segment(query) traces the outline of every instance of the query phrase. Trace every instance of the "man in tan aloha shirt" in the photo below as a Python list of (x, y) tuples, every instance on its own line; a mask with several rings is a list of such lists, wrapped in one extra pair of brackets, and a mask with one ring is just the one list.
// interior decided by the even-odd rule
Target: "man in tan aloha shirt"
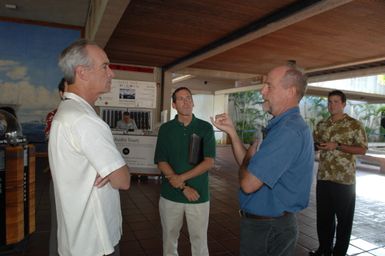
[[(319, 242), (319, 247), (317, 251), (309, 252), (309, 255), (322, 255), (345, 256), (348, 248), (349, 244), (353, 221), (355, 202), (355, 166), (355, 155), (362, 155), (366, 153), (367, 147), (367, 137), (363, 125), (357, 120), (344, 113), (344, 108), (346, 105), (346, 97), (344, 93), (338, 90), (334, 90), (328, 94), (328, 110), (331, 116), (325, 120), (319, 122), (314, 132), (314, 138), (316, 149), (320, 151), (319, 167), (318, 169), (316, 193), (317, 205), (317, 230)], [(335, 244), (333, 249), (333, 242), (335, 230), (337, 230)], [(338, 223), (336, 228), (336, 218)]]

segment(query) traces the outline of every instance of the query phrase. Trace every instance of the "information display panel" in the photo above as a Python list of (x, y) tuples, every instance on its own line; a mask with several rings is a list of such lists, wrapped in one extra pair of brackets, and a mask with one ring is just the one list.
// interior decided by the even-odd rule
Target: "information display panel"
[(156, 82), (137, 81), (127, 80), (122, 80), (112, 79), (111, 91), (100, 96), (95, 103), (96, 106), (107, 106), (129, 108), (156, 108)]

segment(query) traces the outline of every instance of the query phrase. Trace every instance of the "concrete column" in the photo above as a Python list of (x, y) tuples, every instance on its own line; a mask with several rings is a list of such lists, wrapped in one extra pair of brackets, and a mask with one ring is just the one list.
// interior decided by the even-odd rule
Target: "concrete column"
[(165, 71), (163, 75), (163, 81), (161, 85), (162, 96), (161, 105), (161, 111), (167, 110), (167, 120), (170, 120), (171, 101), (172, 89), (172, 72)]

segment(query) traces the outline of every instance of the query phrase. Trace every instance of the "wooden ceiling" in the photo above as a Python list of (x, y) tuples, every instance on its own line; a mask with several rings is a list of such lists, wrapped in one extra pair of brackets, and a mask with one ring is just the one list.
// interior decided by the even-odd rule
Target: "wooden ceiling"
[(177, 71), (189, 68), (252, 74), (264, 74), (274, 66), (286, 63), (287, 60), (293, 60), (311, 76), (325, 78), (332, 76), (385, 73), (385, 0), (325, 0), (317, 1), (271, 0), (267, 1), (247, 0), (240, 1), (236, 0), (131, 0), (106, 44), (105, 49), (112, 62), (161, 67), (165, 70)]
[[(69, 0), (63, 1), (41, 0), (17, 0), (17, 10), (4, 9), (4, 4), (0, 5), (0, 19), (10, 18), (84, 27), (86, 37), (94, 40), (104, 47), (111, 61), (115, 63), (159, 67), (166, 70), (185, 74), (193, 70), (195, 78), (201, 72), (205, 74), (213, 73), (217, 76), (222, 74), (237, 77), (251, 77), (264, 74), (274, 66), (293, 60), (308, 73), (313, 81), (328, 80), (338, 78), (385, 73), (385, 0), (200, 0)], [(91, 25), (87, 22), (94, 13), (96, 17)]]
[(106, 50), (113, 61), (122, 62), (130, 62), (136, 64), (163, 67), (198, 50), (223, 37), (249, 24), (275, 8), (278, 2), (286, 5), (294, 0), (264, 1), (244, 1), (241, 5), (239, 0), (224, 1), (210, 0), (192, 0), (182, 1), (176, 0), (160, 1), (142, 0), (132, 0), (106, 46)]
[(365, 0), (361, 1), (355, 1), (299, 22), (262, 37), (196, 64), (192, 67), (205, 68), (215, 65), (220, 69), (231, 70), (230, 62), (235, 62), (240, 69), (249, 73), (257, 71), (265, 72), (273, 65), (277, 65), (287, 60), (296, 60), (299, 65), (310, 71), (314, 71), (331, 67), (370, 60), (374, 60), (378, 57), (385, 57), (385, 1)]

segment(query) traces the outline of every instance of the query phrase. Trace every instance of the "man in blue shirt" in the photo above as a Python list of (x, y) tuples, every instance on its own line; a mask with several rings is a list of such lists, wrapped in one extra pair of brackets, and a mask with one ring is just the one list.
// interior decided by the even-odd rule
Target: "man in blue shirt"
[[(313, 141), (310, 129), (301, 117), (298, 105), (305, 92), (307, 84), (305, 76), (293, 66), (281, 66), (275, 68), (268, 73), (266, 81), (261, 91), (264, 100), (263, 109), (273, 115), (266, 128), (267, 134), (263, 142), (256, 141), (247, 150), (238, 136), (232, 121), (227, 114), (218, 114), (212, 122), (215, 126), (228, 134), (231, 140), (235, 158), (240, 166), (239, 175), (240, 191), (239, 195), (241, 220), (240, 249), (240, 255), (293, 255), (298, 235), (297, 223), (295, 213), (307, 207), (309, 198), (313, 175), (314, 154)], [(259, 142), (261, 144), (257, 152)]]

